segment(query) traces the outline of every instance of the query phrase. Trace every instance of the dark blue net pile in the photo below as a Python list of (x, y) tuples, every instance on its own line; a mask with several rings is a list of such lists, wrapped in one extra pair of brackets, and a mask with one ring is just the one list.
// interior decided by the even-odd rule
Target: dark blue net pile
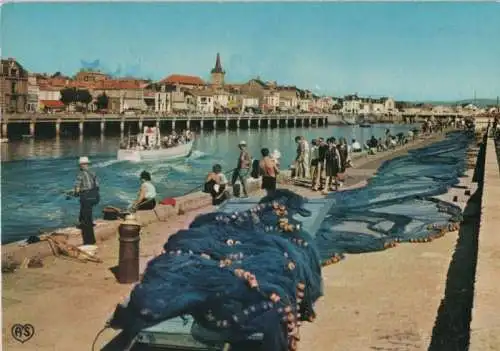
[(191, 314), (199, 325), (211, 330), (218, 330), (223, 340), (236, 344), (242, 342), (255, 333), (263, 333), (262, 350), (286, 350), (296, 342), (297, 322), (314, 319), (313, 303), (322, 295), (322, 284), (319, 254), (311, 236), (301, 229), (301, 223), (291, 217), (295, 215), (310, 216), (309, 212), (302, 207), (306, 199), (286, 190), (280, 190), (272, 197), (263, 198), (257, 207), (245, 212), (231, 214), (221, 213), (211, 213), (197, 217), (187, 230), (183, 230), (172, 236), (164, 246), (165, 253), (150, 261), (141, 283), (133, 289), (128, 305), (116, 313), (113, 324), (133, 334), (145, 327), (173, 317), (185, 314)]
[(458, 229), (458, 224), (461, 220), (461, 209), (453, 204), (439, 200), (433, 197), (447, 192), (449, 188), (459, 183), (459, 177), (463, 176), (466, 169), (466, 157), (467, 147), (473, 139), (467, 133), (455, 132), (448, 135), (444, 140), (427, 147), (410, 151), (408, 155), (393, 159), (384, 163), (366, 187), (332, 194), (331, 197), (334, 203), (316, 235), (315, 240), (324, 264), (333, 263), (345, 253), (358, 253), (381, 250), (394, 246), (398, 242), (427, 242), (448, 232)]

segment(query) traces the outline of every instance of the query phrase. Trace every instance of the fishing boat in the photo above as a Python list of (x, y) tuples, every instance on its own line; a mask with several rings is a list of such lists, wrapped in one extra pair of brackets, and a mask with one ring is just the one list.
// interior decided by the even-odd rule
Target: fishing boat
[(169, 138), (162, 139), (161, 137), (159, 128), (155, 127), (144, 127), (143, 133), (133, 137), (129, 136), (127, 142), (122, 142), (117, 154), (117, 159), (121, 161), (128, 161), (137, 162), (153, 160), (172, 160), (187, 157), (191, 154), (194, 141), (190, 140), (178, 143), (175, 145), (168, 145), (165, 140)]

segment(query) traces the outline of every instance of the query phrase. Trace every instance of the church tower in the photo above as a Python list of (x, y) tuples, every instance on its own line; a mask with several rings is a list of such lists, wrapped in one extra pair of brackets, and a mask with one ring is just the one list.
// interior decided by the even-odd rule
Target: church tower
[(215, 66), (211, 71), (211, 80), (213, 85), (219, 88), (223, 86), (224, 84), (224, 79), (225, 73), (222, 68), (219, 52), (217, 54)]

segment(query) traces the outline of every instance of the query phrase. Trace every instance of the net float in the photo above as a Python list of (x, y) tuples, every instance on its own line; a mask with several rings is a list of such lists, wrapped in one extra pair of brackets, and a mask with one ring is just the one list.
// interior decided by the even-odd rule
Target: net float
[(305, 284), (301, 282), (300, 281), (297, 285), (297, 288), (300, 290), (304, 290), (305, 288)]
[(279, 302), (280, 300), (279, 294), (278, 296), (276, 293), (272, 293), (270, 296), (270, 300), (274, 302), (275, 303)]
[(289, 262), (288, 265), (288, 269), (291, 271), (295, 269), (296, 267), (294, 262)]

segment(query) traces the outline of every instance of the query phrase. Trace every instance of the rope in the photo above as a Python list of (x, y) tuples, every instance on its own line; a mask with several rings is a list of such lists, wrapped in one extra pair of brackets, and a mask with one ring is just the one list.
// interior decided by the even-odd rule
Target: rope
[(91, 351), (94, 351), (95, 349), (95, 345), (99, 337), (105, 330), (110, 329), (110, 327), (109, 325), (105, 325), (97, 334), (92, 344), (92, 346)]

